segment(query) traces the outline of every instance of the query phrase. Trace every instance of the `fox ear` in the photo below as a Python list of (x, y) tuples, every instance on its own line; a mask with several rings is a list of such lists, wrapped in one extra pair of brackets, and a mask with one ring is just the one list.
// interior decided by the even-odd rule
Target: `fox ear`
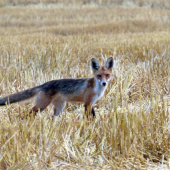
[(100, 66), (100, 65), (96, 59), (92, 58), (91, 61), (91, 65), (92, 71), (99, 70)]
[(106, 62), (105, 66), (106, 68), (111, 70), (113, 67), (114, 61), (113, 63), (113, 58), (111, 56)]

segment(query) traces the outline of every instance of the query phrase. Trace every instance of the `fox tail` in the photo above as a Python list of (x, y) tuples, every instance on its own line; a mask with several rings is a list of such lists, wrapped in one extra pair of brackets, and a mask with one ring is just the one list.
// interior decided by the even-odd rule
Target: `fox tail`
[(32, 88), (16, 93), (15, 93), (11, 95), (1, 98), (0, 99), (0, 106), (2, 106), (8, 104), (17, 102), (22, 101), (23, 101), (30, 98), (35, 96), (41, 89), (40, 86), (37, 86)]

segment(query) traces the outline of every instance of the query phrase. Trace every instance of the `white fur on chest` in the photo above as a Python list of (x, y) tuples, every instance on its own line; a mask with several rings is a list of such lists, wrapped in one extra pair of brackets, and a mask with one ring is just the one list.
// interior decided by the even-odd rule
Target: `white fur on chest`
[(94, 90), (95, 95), (92, 100), (92, 105), (103, 96), (107, 87), (108, 86), (99, 86), (99, 85), (95, 87)]

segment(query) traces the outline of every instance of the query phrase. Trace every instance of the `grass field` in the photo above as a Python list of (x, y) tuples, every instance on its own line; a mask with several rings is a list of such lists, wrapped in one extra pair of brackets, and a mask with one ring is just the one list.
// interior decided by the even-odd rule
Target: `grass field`
[(95, 104), (95, 108), (97, 116), (94, 121), (83, 118), (84, 112), (83, 104), (67, 104), (66, 108), (54, 124), (52, 120), (53, 108), (49, 107), (35, 118), (31, 117), (27, 119), (23, 118), (29, 111), (33, 105), (32, 99), (27, 102), (14, 104), (0, 108), (0, 170), (7, 170), (35, 170), (40, 169), (44, 170), (59, 169), (128, 169), (170, 169), (170, 163), (170, 58), (170, 0), (152, 0), (86, 0), (82, 1), (74, 0), (63, 1), (45, 0), (19, 0), (9, 1), (1, 0), (0, 6), (0, 97), (39, 85), (50, 80), (64, 78), (91, 77), (90, 61), (93, 56), (103, 64), (110, 56), (114, 56), (114, 75), (103, 98)]

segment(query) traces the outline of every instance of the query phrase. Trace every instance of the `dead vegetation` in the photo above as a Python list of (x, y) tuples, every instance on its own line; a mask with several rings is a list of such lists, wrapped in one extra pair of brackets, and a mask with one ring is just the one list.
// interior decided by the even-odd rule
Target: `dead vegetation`
[(95, 106), (97, 117), (94, 122), (83, 118), (84, 110), (82, 104), (67, 104), (66, 108), (58, 118), (55, 125), (52, 121), (52, 107), (48, 107), (43, 113), (39, 113), (36, 118), (22, 119), (23, 115), (29, 111), (33, 103), (20, 103), (0, 108), (0, 169), (68, 169), (165, 169), (169, 169), (170, 147), (169, 143), (170, 139), (170, 111), (169, 107), (170, 89), (170, 24), (170, 11), (163, 9), (160, 4), (164, 2), (169, 10), (168, 1), (154, 1), (157, 8), (146, 8), (140, 6), (150, 6), (152, 1), (130, 1), (136, 4), (140, 2), (144, 5), (129, 6), (129, 1), (121, 1), (123, 6), (116, 6), (120, 1), (90, 1), (84, 1), (84, 6), (75, 0), (73, 6), (57, 1), (61, 4), (52, 6), (50, 0), (50, 5), (45, 1), (40, 1), (47, 6), (41, 6), (39, 1), (13, 1), (15, 8), (10, 6), (12, 1), (1, 1), (0, 20), (0, 97), (32, 87), (53, 79), (76, 77), (92, 77), (90, 70), (90, 58), (95, 57), (103, 64), (109, 56), (113, 56), (115, 61), (114, 76), (108, 88), (105, 96)]

